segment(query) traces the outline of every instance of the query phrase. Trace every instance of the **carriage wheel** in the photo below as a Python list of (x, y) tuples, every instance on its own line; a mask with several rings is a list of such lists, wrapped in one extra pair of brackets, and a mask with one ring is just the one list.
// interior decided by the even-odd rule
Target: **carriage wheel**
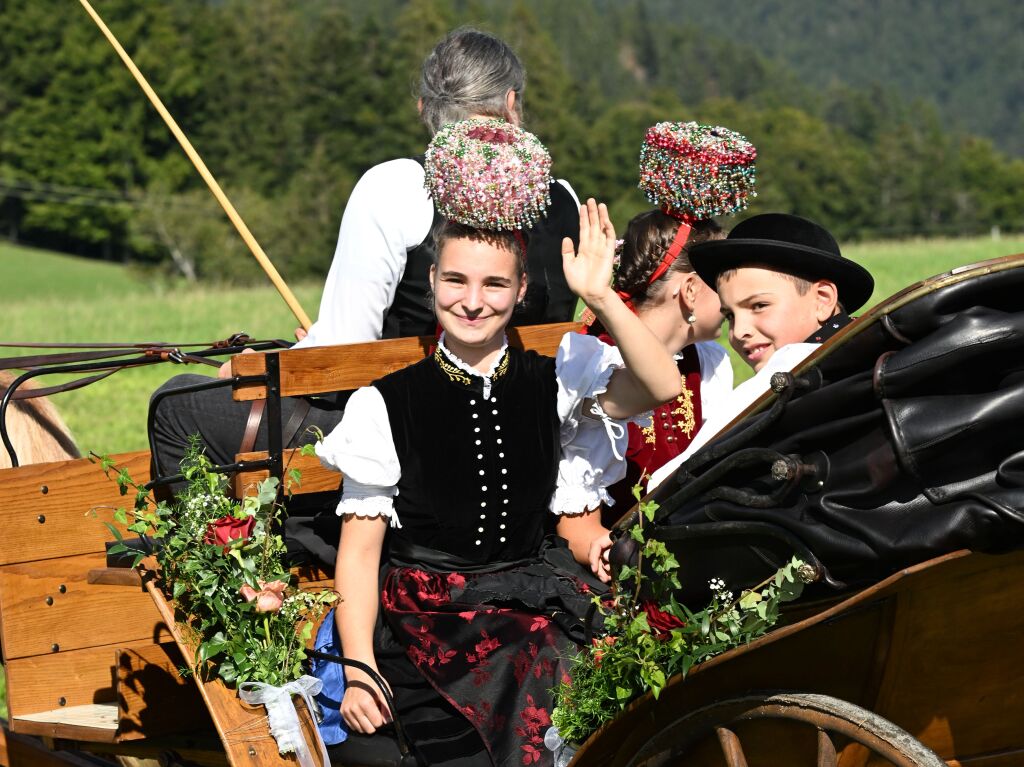
[[(830, 696), (800, 693), (763, 693), (714, 703), (670, 722), (642, 748), (629, 763), (630, 767), (658, 767), (682, 764), (690, 765), (723, 764), (729, 767), (748, 767), (748, 754), (751, 765), (804, 764), (828, 767), (843, 765), (889, 764), (901, 767), (945, 767), (945, 762), (915, 738), (886, 719), (858, 706)], [(793, 761), (793, 753), (800, 753), (799, 761)], [(751, 747), (745, 749), (749, 734)]]

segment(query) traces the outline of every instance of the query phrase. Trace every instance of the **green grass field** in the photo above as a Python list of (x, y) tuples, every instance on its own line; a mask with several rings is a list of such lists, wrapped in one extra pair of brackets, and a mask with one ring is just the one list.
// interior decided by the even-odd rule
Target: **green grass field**
[[(297, 323), (272, 287), (244, 288), (190, 287), (183, 284), (151, 283), (135, 272), (119, 266), (0, 243), (0, 296), (4, 311), (0, 342), (212, 341), (242, 330), (257, 338), (292, 338)], [(146, 408), (149, 394), (168, 378), (180, 372), (208, 372), (196, 366), (158, 365), (124, 371), (82, 390), (61, 394), (55, 399), (83, 450), (110, 453), (144, 448)], [(877, 285), (871, 305), (914, 282), (961, 265), (1012, 253), (1024, 252), (1024, 237), (1005, 237), (999, 241), (988, 239), (919, 241), (849, 245), (844, 252), (874, 273)], [(319, 302), (320, 285), (298, 285), (292, 286), (309, 315), (315, 315)], [(745, 365), (734, 360), (738, 382), (750, 375)], [(21, 351), (4, 348), (0, 356), (13, 356)]]

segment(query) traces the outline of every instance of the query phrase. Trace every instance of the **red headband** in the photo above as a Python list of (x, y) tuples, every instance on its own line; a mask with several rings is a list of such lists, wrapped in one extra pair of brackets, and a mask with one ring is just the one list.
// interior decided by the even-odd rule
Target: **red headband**
[[(647, 281), (648, 286), (652, 284), (665, 274), (680, 254), (687, 241), (692, 228), (686, 221), (681, 220), (678, 227), (673, 241), (658, 266)], [(629, 310), (636, 314), (636, 309), (631, 293), (617, 289), (616, 294), (620, 297)], [(581, 319), (586, 326), (591, 325), (596, 318), (587, 309)]]
[(681, 220), (672, 243), (658, 266), (654, 271), (648, 280), (648, 285), (652, 284), (665, 274), (670, 267), (680, 254), (688, 239), (692, 227), (684, 221)]

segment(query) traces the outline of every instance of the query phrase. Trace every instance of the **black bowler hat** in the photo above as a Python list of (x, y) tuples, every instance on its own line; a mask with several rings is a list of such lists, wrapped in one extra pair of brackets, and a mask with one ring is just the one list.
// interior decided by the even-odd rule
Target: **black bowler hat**
[(724, 271), (745, 266), (763, 266), (812, 281), (826, 279), (836, 283), (838, 299), (846, 312), (853, 312), (867, 302), (874, 290), (874, 280), (865, 268), (841, 255), (838, 244), (827, 230), (811, 221), (798, 216), (779, 213), (755, 215), (737, 224), (724, 240), (707, 241), (693, 246), (688, 253), (691, 264), (698, 275), (711, 287), (716, 287), (717, 278)]

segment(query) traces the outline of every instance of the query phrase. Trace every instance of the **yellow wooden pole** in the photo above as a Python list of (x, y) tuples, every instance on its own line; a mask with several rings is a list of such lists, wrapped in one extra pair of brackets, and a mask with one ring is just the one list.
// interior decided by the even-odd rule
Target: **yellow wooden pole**
[(214, 177), (141, 72), (100, 17), (87, 0), (79, 1), (110, 43), (167, 125), (207, 185), (250, 250), (304, 329), (308, 330), (312, 323), (293, 294), (221, 188)]

